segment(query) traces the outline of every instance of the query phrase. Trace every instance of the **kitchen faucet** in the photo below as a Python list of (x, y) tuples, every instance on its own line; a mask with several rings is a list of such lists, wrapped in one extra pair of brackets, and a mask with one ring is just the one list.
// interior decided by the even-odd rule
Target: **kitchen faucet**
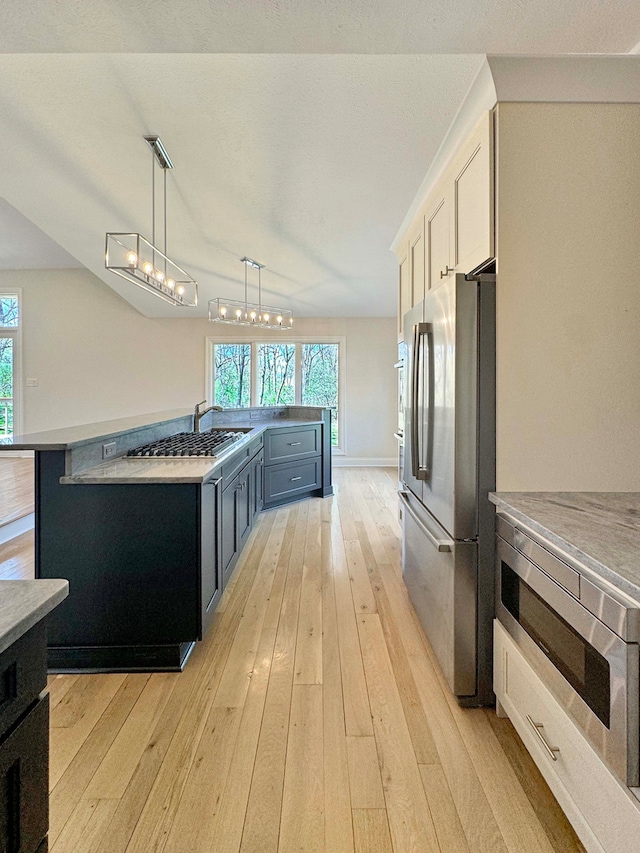
[(199, 406), (206, 404), (206, 399), (195, 405), (194, 416), (194, 432), (199, 434), (200, 430), (200, 421), (208, 412), (213, 411), (223, 411), (223, 408), (219, 406), (213, 405), (201, 411)]

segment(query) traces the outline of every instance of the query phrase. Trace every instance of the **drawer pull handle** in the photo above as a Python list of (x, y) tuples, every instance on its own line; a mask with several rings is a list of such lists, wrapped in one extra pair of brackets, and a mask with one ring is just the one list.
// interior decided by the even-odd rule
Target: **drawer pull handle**
[(288, 446), (297, 446), (302, 444), (303, 443), (299, 441), (297, 442), (290, 442), (289, 441)]
[(295, 477), (291, 478), (291, 482), (300, 480), (303, 478), (300, 476)]
[(557, 753), (561, 751), (556, 747), (551, 747), (544, 736), (541, 730), (545, 727), (541, 724), (536, 724), (530, 715), (526, 714), (526, 719), (531, 726), (549, 756), (553, 761), (557, 761)]

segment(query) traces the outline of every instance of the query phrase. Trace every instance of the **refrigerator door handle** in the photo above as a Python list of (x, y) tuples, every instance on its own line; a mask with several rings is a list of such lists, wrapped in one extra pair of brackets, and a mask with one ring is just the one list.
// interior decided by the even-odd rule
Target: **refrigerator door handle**
[(439, 539), (426, 527), (422, 521), (413, 510), (408, 500), (406, 492), (400, 491), (398, 493), (404, 508), (411, 516), (413, 520), (428, 539), (439, 552), (450, 552), (452, 549), (453, 540)]
[[(412, 398), (413, 416), (411, 426), (411, 460), (413, 477), (421, 481), (429, 481), (431, 474), (432, 444), (433, 435), (432, 424), (433, 400), (433, 328), (431, 323), (418, 323), (413, 327)], [(427, 432), (426, 459), (423, 448), (424, 431), (420, 428), (425, 422)], [(426, 417), (424, 411), (424, 399), (426, 395), (427, 401)], [(428, 382), (425, 396), (424, 381), (425, 374)], [(426, 338), (426, 348), (423, 346)]]

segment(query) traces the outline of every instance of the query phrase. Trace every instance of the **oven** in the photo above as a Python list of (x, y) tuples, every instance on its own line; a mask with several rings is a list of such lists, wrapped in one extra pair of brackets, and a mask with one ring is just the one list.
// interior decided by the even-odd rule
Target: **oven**
[(510, 517), (497, 514), (497, 617), (531, 665), (593, 746), (610, 770), (629, 786), (638, 786), (640, 757), (640, 678), (639, 645), (640, 611), (637, 604), (582, 565), (555, 550), (554, 546)]

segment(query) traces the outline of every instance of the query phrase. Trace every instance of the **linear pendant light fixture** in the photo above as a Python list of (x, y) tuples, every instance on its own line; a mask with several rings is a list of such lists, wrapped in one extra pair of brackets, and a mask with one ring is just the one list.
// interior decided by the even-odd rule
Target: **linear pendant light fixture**
[[(246, 256), (240, 259), (245, 266), (244, 277), (245, 297), (244, 301), (216, 298), (209, 301), (209, 320), (215, 322), (278, 330), (291, 329), (293, 322), (293, 312), (289, 309), (275, 308), (262, 305), (261, 288), (261, 271), (265, 266)], [(258, 303), (248, 302), (248, 270), (249, 266), (258, 270)]]
[[(152, 238), (151, 242), (138, 233), (118, 233), (110, 232), (106, 234), (105, 263), (106, 268), (175, 306), (192, 307), (197, 306), (198, 294), (198, 284), (193, 278), (167, 257), (166, 178), (167, 170), (175, 168), (159, 136), (144, 136), (152, 151)], [(162, 251), (156, 245), (156, 214), (155, 181), (156, 163), (163, 171), (164, 194), (163, 207), (163, 221), (164, 239)]]

